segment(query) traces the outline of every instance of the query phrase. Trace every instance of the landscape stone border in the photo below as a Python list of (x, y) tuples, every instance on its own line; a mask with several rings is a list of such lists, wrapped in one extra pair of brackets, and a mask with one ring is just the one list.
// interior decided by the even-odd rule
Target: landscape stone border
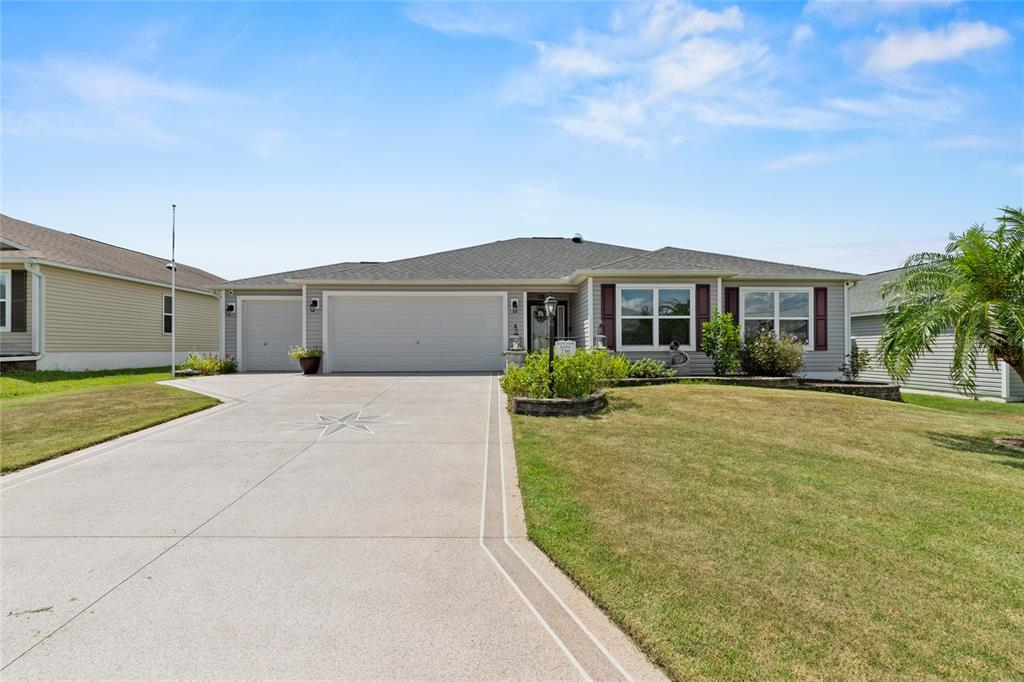
[(533, 416), (578, 416), (593, 413), (607, 406), (607, 397), (601, 392), (581, 398), (560, 398), (538, 399), (519, 397), (512, 399), (512, 411), (517, 414)]
[(687, 382), (786, 389), (798, 389), (837, 393), (900, 402), (902, 398), (899, 385), (894, 384), (800, 379), (796, 377), (719, 376), (709, 376), (701, 375), (695, 376), (684, 375), (676, 377), (629, 378), (618, 381), (615, 385), (619, 387), (641, 386)]
[(895, 384), (856, 382), (839, 382), (804, 380), (800, 380), (798, 389), (836, 393), (898, 402), (902, 401), (901, 388)]

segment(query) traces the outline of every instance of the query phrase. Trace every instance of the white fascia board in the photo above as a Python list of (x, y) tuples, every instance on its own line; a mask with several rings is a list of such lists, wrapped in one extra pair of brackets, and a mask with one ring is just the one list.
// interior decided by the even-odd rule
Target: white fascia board
[[(144, 284), (170, 289), (172, 284), (166, 283), (92, 269), (44, 259), (34, 258), (21, 258), (19, 259), (3, 259), (7, 262), (19, 262), (29, 264), (35, 264), (81, 272), (98, 276)], [(217, 297), (212, 291), (179, 286), (175, 286), (177, 290), (209, 296)]]
[(272, 291), (281, 290), (292, 291), (301, 289), (300, 286), (288, 284), (280, 285), (237, 285), (230, 283), (217, 283), (219, 284), (207, 285), (205, 288), (212, 291), (225, 291), (229, 290), (248, 291)]
[(569, 279), (577, 283), (587, 278), (598, 278), (602, 279), (627, 277), (640, 278), (648, 278), (652, 277), (661, 278), (729, 278), (734, 277), (735, 273), (724, 272), (719, 270), (699, 271), (665, 270), (647, 270), (643, 271), (635, 270), (586, 270), (575, 272)]
[(429, 286), (455, 286), (459, 287), (482, 286), (491, 286), (518, 289), (524, 287), (571, 287), (571, 282), (565, 279), (545, 280), (415, 280), (411, 279), (369, 280), (322, 280), (288, 279), (286, 281), (294, 285), (321, 286), (376, 286), (390, 288), (395, 288)]

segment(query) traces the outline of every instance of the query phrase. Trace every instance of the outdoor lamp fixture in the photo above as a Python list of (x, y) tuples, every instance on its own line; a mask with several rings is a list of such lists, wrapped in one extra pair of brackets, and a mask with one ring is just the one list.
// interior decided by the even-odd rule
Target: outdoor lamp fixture
[(510, 350), (518, 351), (521, 347), (521, 337), (520, 337), (517, 324), (514, 324), (512, 334), (510, 338)]
[(544, 305), (548, 320), (549, 358), (548, 368), (549, 372), (549, 393), (550, 397), (554, 398), (554, 380), (553, 367), (555, 332), (555, 317), (557, 310), (557, 299), (552, 296), (547, 296), (544, 301)]
[(232, 315), (235, 311), (235, 304), (233, 303), (228, 303), (225, 307), (225, 312), (227, 316), (228, 316)]
[(513, 314), (517, 313), (519, 308), (519, 304), (518, 299), (511, 299), (510, 305), (511, 311)]
[(316, 313), (319, 308), (319, 298), (314, 298), (310, 300), (309, 309), (309, 313)]

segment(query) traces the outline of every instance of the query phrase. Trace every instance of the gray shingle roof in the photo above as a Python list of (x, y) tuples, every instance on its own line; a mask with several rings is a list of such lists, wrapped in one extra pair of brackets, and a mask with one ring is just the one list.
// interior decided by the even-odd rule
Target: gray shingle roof
[(879, 291), (882, 286), (900, 275), (902, 268), (898, 268), (870, 274), (866, 276), (849, 289), (849, 302), (851, 315), (865, 315), (882, 313), (885, 308), (885, 303)]
[[(42, 259), (102, 272), (135, 278), (162, 284), (170, 285), (170, 272), (166, 267), (168, 259), (150, 255), (76, 235), (29, 223), (0, 214), (0, 235), (24, 247), (24, 250), (4, 250), (3, 255), (9, 257), (17, 256)], [(200, 289), (223, 281), (219, 276), (179, 262), (177, 270), (177, 285), (186, 288)]]
[(359, 267), (366, 264), (361, 262), (342, 262), (333, 264), (282, 272), (223, 282), (224, 287), (240, 287), (250, 286), (254, 287), (273, 286), (293, 286), (286, 280), (291, 279), (304, 279), (308, 280), (331, 279), (334, 275), (347, 269)]
[(734, 274), (739, 276), (793, 278), (857, 278), (854, 274), (719, 254), (667, 247), (654, 251), (589, 241), (577, 242), (567, 238), (532, 238), (510, 239), (421, 256), (379, 263), (358, 263), (346, 262), (225, 282), (222, 287), (266, 286), (287, 285), (288, 281), (380, 281), (387, 282), (418, 281), (543, 281), (566, 280), (579, 271), (598, 273), (664, 271)]
[(743, 276), (766, 277), (777, 276), (781, 278), (792, 277), (859, 277), (855, 274), (809, 267), (672, 247), (665, 247), (626, 259), (604, 264), (597, 269), (619, 272), (636, 271), (666, 271), (673, 270), (699, 272), (718, 271)]
[(644, 250), (595, 242), (582, 241), (578, 243), (566, 238), (516, 238), (417, 257), (342, 269), (322, 275), (320, 279), (391, 281), (416, 280), (442, 281), (515, 280), (554, 280), (568, 277), (577, 270), (595, 266), (608, 261), (640, 254)]

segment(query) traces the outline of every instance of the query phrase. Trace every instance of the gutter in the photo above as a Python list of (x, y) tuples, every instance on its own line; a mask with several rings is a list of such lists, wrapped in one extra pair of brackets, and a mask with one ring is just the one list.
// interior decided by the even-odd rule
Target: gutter
[[(64, 269), (100, 276), (170, 289), (170, 283), (162, 282), (97, 270), (46, 259), (15, 257), (4, 257), (3, 260), (7, 262), (15, 262), (27, 264), (35, 264)], [(176, 290), (210, 296), (217, 296), (211, 290), (177, 286)]]

